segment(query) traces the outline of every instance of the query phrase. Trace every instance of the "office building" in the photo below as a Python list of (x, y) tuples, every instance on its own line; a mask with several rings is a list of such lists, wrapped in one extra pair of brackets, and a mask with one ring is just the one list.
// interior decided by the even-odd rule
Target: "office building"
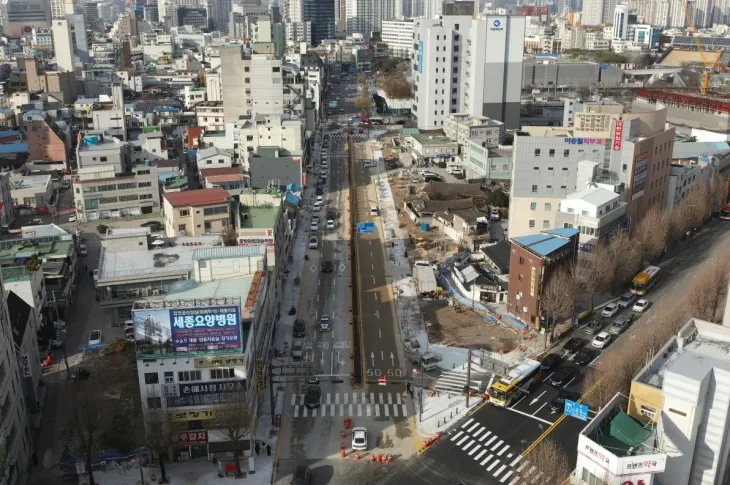
[(502, 139), (504, 132), (504, 124), (500, 122), (481, 116), (472, 116), (468, 114), (458, 113), (458, 114), (450, 114), (444, 127), (445, 135), (456, 142), (463, 147), (465, 145), (468, 138), (478, 137), (487, 139), (488, 146), (494, 147), (499, 145)]
[(52, 26), (53, 40), (56, 62), (58, 70), (62, 72), (74, 71), (74, 52), (73, 41), (70, 23), (67, 18), (57, 18), (52, 21)]
[(222, 99), (225, 110), (225, 122), (235, 122), (241, 116), (253, 116), (259, 114), (280, 114), (284, 112), (284, 81), (282, 71), (282, 61), (271, 55), (259, 54), (245, 55), (241, 46), (224, 46), (220, 48), (221, 68)]
[(74, 41), (74, 49), (75, 55), (79, 58), (80, 62), (85, 63), (89, 62), (89, 47), (85, 21), (83, 13), (66, 16), (71, 25)]
[(312, 26), (311, 35), (311, 45), (316, 46), (320, 44), (323, 40), (334, 38), (335, 31), (334, 0), (302, 0), (303, 16), (304, 22), (310, 22)]
[(436, 19), (418, 19), (414, 21), (415, 49), (414, 75), (416, 88), (413, 98), (412, 113), (417, 119), (418, 129), (434, 129), (443, 128), (449, 115), (453, 113), (463, 113), (473, 116), (484, 116), (504, 123), (507, 129), (517, 128), (519, 123), (525, 17), (485, 16), (473, 20), (470, 16), (444, 16)]
[(388, 47), (389, 56), (407, 59), (412, 59), (414, 54), (413, 46), (414, 42), (413, 34), (414, 28), (414, 24), (413, 20), (384, 20), (381, 24), (381, 39)]
[(659, 44), (661, 37), (661, 28), (660, 28), (645, 24), (644, 24), (634, 26), (634, 36), (633, 41), (638, 44), (648, 47), (649, 50), (655, 50), (659, 48)]
[(212, 11), (211, 18), (213, 24), (213, 28), (225, 34), (229, 34), (230, 19), (232, 11), (232, 0), (214, 0), (209, 3)]
[(383, 21), (402, 18), (402, 0), (346, 0), (346, 17), (347, 33), (361, 33), (368, 40), (372, 31), (381, 32)]
[(629, 21), (630, 7), (625, 4), (617, 4), (614, 11), (613, 22), (613, 40), (629, 40), (629, 26), (628, 28)]
[(73, 0), (50, 0), (50, 11), (52, 19), (61, 19), (74, 14), (74, 7)]
[(230, 225), (231, 216), (229, 202), (229, 195), (227, 191), (221, 188), (210, 188), (163, 194), (163, 209), (166, 237), (189, 236), (201, 236), (208, 233), (220, 233)]
[(612, 23), (614, 13), (616, 4), (616, 0), (584, 0), (581, 15), (581, 23), (586, 26), (592, 26), (607, 25)]
[(38, 27), (46, 28), (50, 27), (50, 19), (47, 0), (0, 0), (0, 14), (4, 35), (10, 37), (21, 37), (29, 32), (31, 28)]

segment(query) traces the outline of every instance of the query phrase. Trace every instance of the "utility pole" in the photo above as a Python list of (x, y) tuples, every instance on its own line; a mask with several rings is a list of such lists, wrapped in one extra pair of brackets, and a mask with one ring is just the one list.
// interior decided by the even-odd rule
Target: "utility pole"
[(466, 401), (466, 408), (468, 411), (469, 405), (470, 392), (471, 374), (471, 349), (469, 346), (468, 350), (467, 373), (467, 378)]

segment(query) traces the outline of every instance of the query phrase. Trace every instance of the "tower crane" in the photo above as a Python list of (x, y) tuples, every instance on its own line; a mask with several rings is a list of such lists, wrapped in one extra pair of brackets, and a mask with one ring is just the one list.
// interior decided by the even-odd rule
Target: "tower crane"
[(711, 74), (714, 72), (722, 72), (724, 68), (718, 63), (722, 56), (719, 56), (716, 61), (714, 61), (708, 57), (706, 52), (701, 43), (700, 37), (696, 35), (696, 29), (689, 12), (689, 0), (683, 0), (684, 12), (691, 35), (699, 53), (705, 70), (701, 73), (700, 88), (700, 92), (703, 96), (708, 94), (710, 83)]

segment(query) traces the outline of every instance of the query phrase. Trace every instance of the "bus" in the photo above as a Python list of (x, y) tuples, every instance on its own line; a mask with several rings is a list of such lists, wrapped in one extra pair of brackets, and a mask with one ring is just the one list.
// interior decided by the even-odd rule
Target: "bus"
[(379, 117), (370, 117), (369, 119), (369, 123), (371, 124), (378, 125), (382, 125), (384, 122), (383, 118)]
[(648, 266), (640, 272), (633, 278), (630, 289), (633, 294), (640, 295), (644, 295), (657, 283), (659, 276), (660, 268), (656, 266)]
[(541, 363), (533, 359), (527, 359), (510, 371), (507, 376), (494, 381), (490, 387), (488, 394), (490, 402), (496, 406), (507, 407), (514, 400), (523, 394), (532, 384), (540, 378), (541, 374)]
[(726, 220), (730, 220), (730, 204), (727, 204), (721, 209), (720, 214), (720, 219)]

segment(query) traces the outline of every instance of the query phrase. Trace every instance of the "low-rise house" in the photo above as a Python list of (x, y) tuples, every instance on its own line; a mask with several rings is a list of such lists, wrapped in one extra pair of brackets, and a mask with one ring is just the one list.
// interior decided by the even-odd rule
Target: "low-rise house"
[(23, 175), (13, 172), (10, 178), (11, 196), (13, 206), (19, 209), (42, 209), (46, 210), (52, 205), (53, 189), (52, 177), (49, 175)]
[(230, 196), (228, 192), (220, 188), (210, 188), (163, 194), (163, 205), (165, 228), (165, 232), (168, 237), (183, 236), (200, 236), (210, 233), (220, 233), (230, 225), (231, 217), (229, 200)]
[(197, 163), (198, 169), (211, 168), (227, 168), (233, 166), (233, 155), (225, 150), (222, 150), (216, 147), (200, 148), (197, 153)]

